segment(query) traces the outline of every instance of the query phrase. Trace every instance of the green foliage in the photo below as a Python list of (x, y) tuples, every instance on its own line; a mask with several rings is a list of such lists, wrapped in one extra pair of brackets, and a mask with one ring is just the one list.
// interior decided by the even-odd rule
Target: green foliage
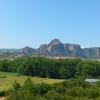
[(96, 83), (99, 87), (100, 85), (100, 81), (97, 81)]
[(63, 67), (59, 69), (59, 72), (60, 78), (64, 79), (68, 78), (68, 74), (67, 70)]
[(64, 94), (65, 92), (65, 87), (60, 83), (54, 83), (52, 86), (52, 90), (60, 94)]
[(17, 72), (18, 74), (32, 76), (46, 77), (51, 78), (68, 78), (75, 77), (75, 73), (76, 69), (75, 69), (78, 63), (79, 61), (80, 63), (80, 59), (57, 59), (59, 60), (55, 59), (51, 59), (42, 57), (31, 57), (27, 58), (22, 58), (16, 59), (12, 61), (8, 60), (2, 60), (0, 63), (0, 71), (9, 72)]
[(12, 89), (15, 91), (19, 89), (20, 88), (20, 84), (19, 83), (18, 84), (16, 80), (12, 85)]
[(0, 78), (8, 78), (5, 76), (0, 76)]
[(89, 89), (87, 93), (89, 94), (87, 96), (90, 98), (97, 98), (99, 96), (99, 92), (97, 90), (93, 89)]
[(34, 93), (34, 87), (33, 83), (29, 77), (25, 80), (23, 87), (24, 89), (28, 91), (32, 94)]
[(0, 91), (0, 97), (5, 96), (5, 91)]
[(45, 100), (61, 100), (61, 95), (60, 94), (53, 91), (49, 91), (43, 96), (47, 99)]
[[(13, 91), (9, 91), (7, 96), (7, 100), (99, 100), (100, 98), (100, 86), (99, 88), (98, 84), (94, 84), (86, 85), (85, 89), (80, 83), (83, 83), (82, 79), (71, 79), (67, 81), (64, 81), (59, 83), (55, 83), (50, 85), (45, 83), (35, 84), (34, 85), (30, 78), (27, 78), (25, 81), (23, 86), (19, 87), (18, 83), (15, 81), (12, 86), (14, 89)], [(77, 83), (78, 81), (79, 83)], [(85, 84), (87, 84), (86, 82)]]
[(51, 86), (48, 84), (41, 82), (43, 83), (37, 84), (37, 89), (38, 87), (39, 94), (44, 95), (46, 93), (48, 93), (46, 92), (51, 90)]
[(22, 75), (33, 76), (45, 77), (52, 78), (56, 78), (60, 79), (59, 78), (63, 79), (76, 78), (80, 76), (82, 76), (86, 78), (96, 78), (98, 77), (99, 79), (100, 73), (100, 61), (83, 60), (79, 59), (51, 59), (38, 56), (36, 57), (31, 57), (16, 59), (11, 61), (9, 60), (1, 60), (0, 63), (0, 71), (3, 72), (10, 72), (17, 73)]
[(7, 60), (2, 60), (0, 64), (0, 71), (4, 72), (8, 72), (7, 71), (9, 65), (9, 61)]
[(7, 96), (7, 100), (34, 100), (35, 99), (34, 95), (28, 93), (28, 91), (24, 89), (19, 89), (21, 90), (14, 91), (9, 94), (9, 96)]
[(11, 72), (0, 72), (0, 77), (3, 78), (3, 77), (6, 78), (10, 76), (14, 76), (19, 75), (19, 74)]

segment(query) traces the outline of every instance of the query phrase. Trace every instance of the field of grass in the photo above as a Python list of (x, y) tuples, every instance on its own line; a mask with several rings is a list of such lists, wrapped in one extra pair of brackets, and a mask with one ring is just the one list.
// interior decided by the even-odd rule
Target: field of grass
[[(1, 78), (0, 78), (0, 91), (9, 89), (12, 86), (12, 84), (16, 80), (18, 83), (20, 83), (22, 86), (25, 80), (28, 76), (16, 76), (17, 74), (16, 73), (4, 73), (4, 72), (1, 73), (0, 71), (0, 76)], [(33, 82), (33, 83), (41, 83), (42, 82), (48, 83), (51, 84), (56, 82), (60, 82), (63, 81), (63, 79), (49, 79), (49, 78), (30, 77)], [(6, 76), (5, 78), (4, 76)], [(3, 77), (4, 77), (4, 78)]]
[(17, 76), (19, 74), (15, 73), (4, 72), (0, 72), (0, 78), (11, 76)]

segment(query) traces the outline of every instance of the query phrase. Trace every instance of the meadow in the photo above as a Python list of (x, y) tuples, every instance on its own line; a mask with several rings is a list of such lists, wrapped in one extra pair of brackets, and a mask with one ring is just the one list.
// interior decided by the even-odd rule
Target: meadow
[[(10, 88), (11, 87), (13, 82), (16, 81), (22, 85), (24, 84), (24, 82), (27, 78), (28, 77), (30, 76), (21, 76), (16, 73), (0, 72), (0, 91), (6, 90)], [(30, 77), (33, 83), (39, 83), (43, 82), (51, 84), (57, 82), (65, 81), (62, 79), (54, 79), (46, 78), (34, 77)]]

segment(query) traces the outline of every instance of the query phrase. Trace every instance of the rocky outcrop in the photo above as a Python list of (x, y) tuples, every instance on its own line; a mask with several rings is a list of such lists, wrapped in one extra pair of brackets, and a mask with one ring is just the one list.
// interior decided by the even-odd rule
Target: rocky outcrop
[(59, 39), (56, 39), (52, 40), (49, 44), (45, 44), (39, 45), (41, 46), (37, 49), (34, 49), (27, 46), (28, 47), (23, 48), (22, 53), (29, 55), (38, 55), (53, 56), (64, 56), (79, 57), (86, 57), (84, 58), (93, 57), (100, 57), (100, 47), (94, 48), (88, 48), (82, 49), (80, 45), (76, 44), (72, 44), (66, 43), (64, 44), (59, 41)]
[(77, 56), (81, 56), (83, 52), (80, 45), (74, 44), (69, 44), (69, 50), (71, 51), (72, 55)]
[(48, 48), (47, 48), (49, 53), (52, 55), (62, 55), (60, 54), (64, 52), (64, 45), (57, 39), (53, 39), (55, 40), (52, 40), (48, 46)]
[(100, 47), (96, 48), (96, 53), (97, 57), (100, 57)]
[(85, 56), (89, 58), (93, 58), (100, 57), (100, 47), (93, 47), (89, 48), (84, 48), (83, 51)]
[(46, 44), (42, 44), (41, 46), (40, 44), (39, 53), (40, 54), (45, 55), (49, 55), (48, 49), (48, 45)]
[(22, 50), (22, 53), (29, 55), (32, 55), (33, 54), (35, 50), (32, 48), (28, 46), (26, 48), (25, 46)]
[(55, 39), (51, 41), (48, 45), (49, 46), (53, 44), (55, 44), (62, 43), (58, 40), (60, 39)]
[(39, 45), (41, 46), (37, 49), (35, 49), (28, 47), (23, 48), (22, 53), (29, 54), (30, 55), (34, 54), (32, 55), (44, 55), (59, 56), (59, 55), (62, 56), (63, 55), (64, 56), (68, 55), (69, 57), (70, 55), (73, 56), (81, 55), (82, 51), (81, 47), (79, 45), (73, 44), (66, 44), (68, 43), (64, 44), (59, 41), (59, 39), (55, 39), (51, 41), (48, 45), (46, 44)]

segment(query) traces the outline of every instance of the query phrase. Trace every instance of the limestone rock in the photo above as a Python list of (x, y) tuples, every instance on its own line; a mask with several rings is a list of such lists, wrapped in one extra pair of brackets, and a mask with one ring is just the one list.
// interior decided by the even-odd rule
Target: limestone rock
[(26, 47), (24, 47), (22, 51), (22, 53), (31, 55), (32, 54), (34, 53), (34, 49), (28, 46)]
[(69, 56), (74, 57), (81, 57), (88, 58), (92, 57), (90, 58), (96, 57), (100, 57), (100, 47), (85, 48), (82, 49), (80, 45), (76, 44), (72, 44), (66, 43), (64, 44), (59, 41), (59, 39), (54, 39), (48, 44), (41, 44), (39, 48), (38, 49), (34, 49), (30, 47), (27, 47), (29, 46), (23, 48), (22, 51), (23, 54), (32, 55), (38, 55), (53, 56), (67, 56), (71, 57)]
[(48, 50), (51, 55), (61, 55), (62, 52), (63, 54), (64, 50), (64, 45), (57, 39), (55, 39), (51, 41), (48, 46)]
[(72, 53), (73, 55), (78, 56), (82, 55), (83, 52), (80, 45), (74, 44), (69, 44), (69, 49)]
[(46, 44), (42, 44), (41, 46), (40, 44), (39, 53), (39, 54), (48, 55), (49, 55), (48, 49), (48, 45)]

